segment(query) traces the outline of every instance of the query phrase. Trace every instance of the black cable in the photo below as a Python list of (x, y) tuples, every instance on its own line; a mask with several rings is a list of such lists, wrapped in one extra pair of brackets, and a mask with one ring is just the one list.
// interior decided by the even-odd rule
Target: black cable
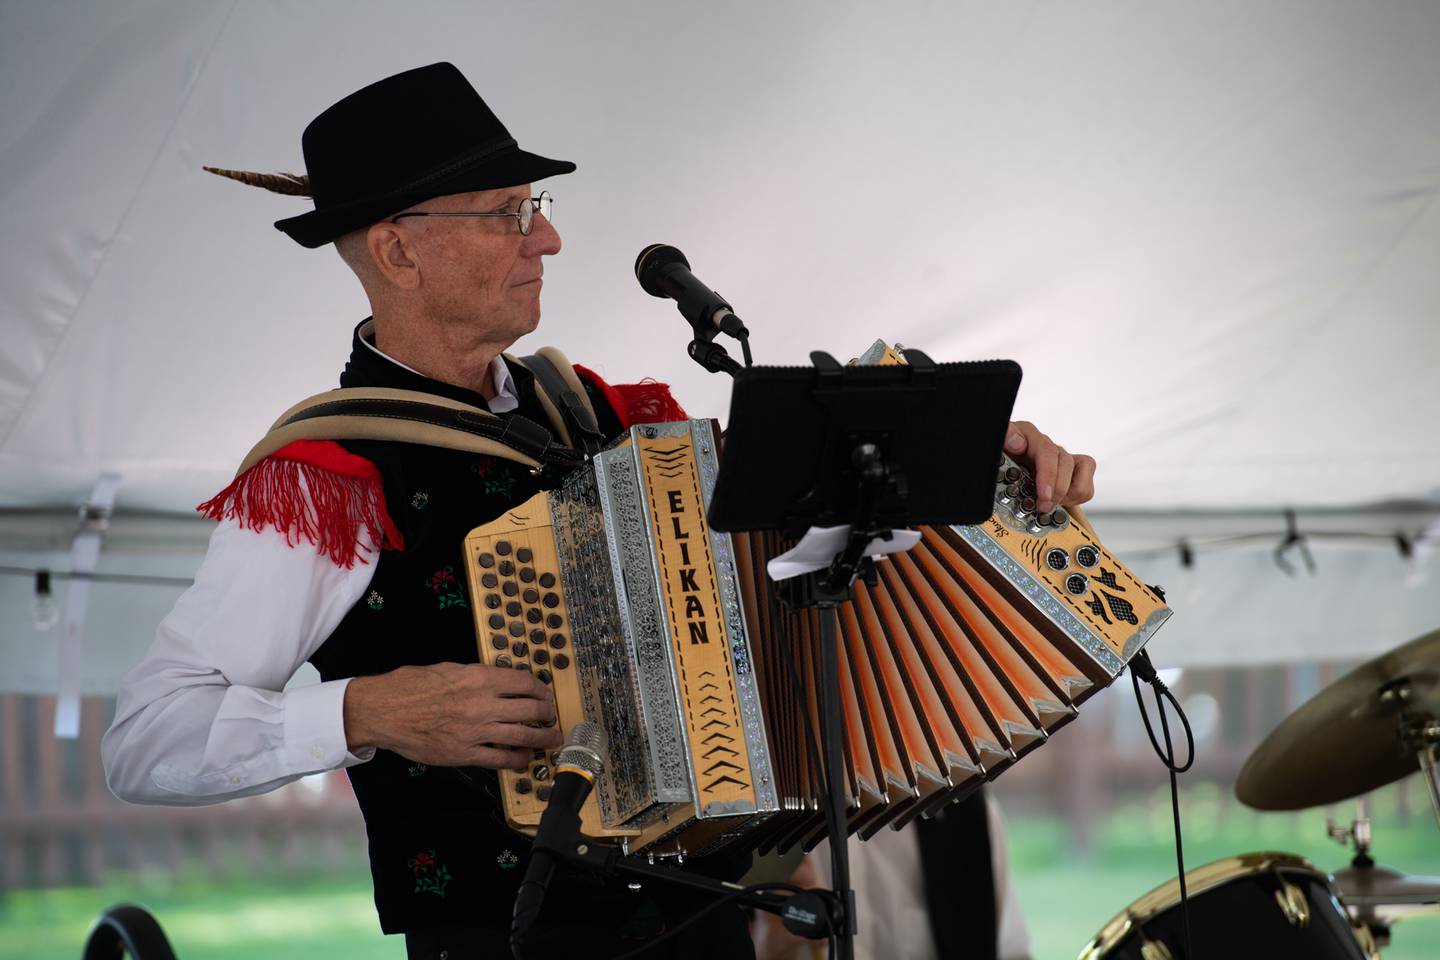
[(631, 951), (614, 958), (614, 960), (630, 960), (645, 953), (721, 908), (731, 904), (741, 897), (749, 894), (767, 892), (775, 890), (784, 890), (794, 893), (804, 892), (803, 888), (787, 882), (772, 881), (741, 888), (707, 905), (673, 928), (665, 930), (661, 935)]
[(742, 348), (743, 357), (745, 367), (753, 366), (753, 360), (749, 341), (748, 334), (738, 337)]
[[(1189, 770), (1195, 761), (1195, 744), (1192, 729), (1180, 704), (1158, 675), (1146, 651), (1142, 650), (1130, 663), (1132, 680), (1137, 702), (1148, 737), (1156, 753), (1169, 772), (1182, 920), (1185, 942), (1185, 960), (1195, 960), (1192, 945), (1178, 793), (1178, 775)], [(1177, 765), (1165, 708), (1167, 699), (1182, 722), (1187, 744), (1187, 759), (1183, 765)], [(1163, 750), (1155, 734), (1140, 687), (1142, 679), (1151, 686), (1164, 740)]]

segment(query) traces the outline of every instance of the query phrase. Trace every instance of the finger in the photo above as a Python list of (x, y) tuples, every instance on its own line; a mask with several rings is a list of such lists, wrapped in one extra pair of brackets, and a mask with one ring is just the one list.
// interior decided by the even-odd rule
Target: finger
[(480, 728), (479, 735), (483, 742), (509, 747), (547, 748), (559, 746), (563, 743), (563, 736), (558, 727), (533, 727), (516, 723), (492, 723)]
[(1040, 435), (1031, 440), (1029, 449), (1033, 457), (1033, 468), (1036, 491), (1037, 509), (1043, 512), (1052, 508), (1054, 501), (1054, 491), (1060, 455), (1063, 451), (1047, 437)]
[(1075, 464), (1075, 458), (1061, 447), (1057, 465), (1057, 471), (1052, 499), (1047, 503), (1037, 505), (1040, 512), (1050, 512), (1057, 505), (1064, 502), (1073, 481), (1073, 472)]
[(479, 680), (494, 694), (504, 697), (525, 697), (544, 700), (553, 700), (553, 694), (548, 686), (540, 682), (529, 671), (484, 665), (476, 665), (477, 669), (484, 672), (479, 675)]
[(492, 769), (505, 769), (524, 770), (528, 768), (532, 755), (532, 751), (480, 745), (473, 747), (467, 760), (469, 764)]
[(1097, 463), (1093, 457), (1081, 454), (1075, 456), (1075, 464), (1074, 473), (1071, 480), (1069, 492), (1062, 502), (1069, 507), (1084, 504), (1094, 497), (1094, 475), (1097, 468)]
[(524, 697), (507, 697), (495, 699), (486, 705), (487, 720), (508, 723), (538, 723), (547, 724), (556, 720), (556, 712), (553, 700)]
[(1012, 456), (1022, 455), (1026, 452), (1028, 445), (1027, 431), (1034, 433), (1035, 429), (1029, 422), (1021, 421), (1011, 422), (1004, 445), (1005, 451)]

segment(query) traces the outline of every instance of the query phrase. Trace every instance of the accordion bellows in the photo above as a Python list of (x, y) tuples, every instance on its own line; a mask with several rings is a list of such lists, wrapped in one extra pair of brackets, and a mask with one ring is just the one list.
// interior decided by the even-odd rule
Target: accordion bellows
[[(540, 494), (466, 536), (464, 550), (482, 663), (528, 670), (554, 687), (561, 728), (587, 719), (604, 727), (609, 748), (604, 771), (582, 812), (582, 833), (621, 842), (627, 850), (700, 855), (734, 844), (763, 849), (813, 845), (826, 835), (817, 762), (819, 623), (813, 611), (793, 612), (779, 602), (764, 565), (783, 548), (776, 535), (716, 533), (704, 521), (718, 463), (714, 422), (694, 420), (633, 427), (627, 437), (566, 477), (560, 489)], [(1091, 531), (1063, 512), (1037, 518), (1029, 476), (1006, 459), (997, 474), (995, 513), (981, 525), (928, 528), (915, 548), (878, 562), (875, 584), (857, 584), (853, 600), (839, 606), (838, 626), (848, 828), (865, 838), (887, 825), (897, 828), (992, 779), (1074, 716), (1079, 703), (1111, 682), (1170, 614), (1162, 599), (1108, 553)], [(499, 772), (503, 806), (511, 827), (533, 833), (546, 804), (553, 757), (537, 750), (529, 770)]]

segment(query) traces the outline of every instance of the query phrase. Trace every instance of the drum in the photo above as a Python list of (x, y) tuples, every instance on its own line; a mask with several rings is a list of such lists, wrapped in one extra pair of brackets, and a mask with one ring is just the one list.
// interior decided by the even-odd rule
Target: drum
[[(1197, 956), (1242, 960), (1299, 956), (1313, 960), (1371, 960), (1376, 955), (1362, 945), (1368, 930), (1353, 931), (1346, 911), (1338, 902), (1327, 875), (1302, 858), (1285, 853), (1263, 852), (1231, 857), (1186, 872), (1193, 949)], [(1173, 880), (1144, 895), (1106, 925), (1079, 954), (1081, 960), (1186, 960), (1178, 881)]]

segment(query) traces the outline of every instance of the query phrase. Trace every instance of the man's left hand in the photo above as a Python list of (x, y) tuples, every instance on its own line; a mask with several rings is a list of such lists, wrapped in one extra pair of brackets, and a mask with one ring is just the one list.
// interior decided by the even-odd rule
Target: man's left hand
[(1042, 433), (1029, 421), (1017, 421), (1010, 424), (1004, 447), (1007, 454), (1031, 469), (1036, 486), (1037, 512), (1047, 513), (1059, 506), (1077, 506), (1090, 500), (1094, 495), (1094, 476), (1097, 461), (1087, 455), (1070, 453)]

